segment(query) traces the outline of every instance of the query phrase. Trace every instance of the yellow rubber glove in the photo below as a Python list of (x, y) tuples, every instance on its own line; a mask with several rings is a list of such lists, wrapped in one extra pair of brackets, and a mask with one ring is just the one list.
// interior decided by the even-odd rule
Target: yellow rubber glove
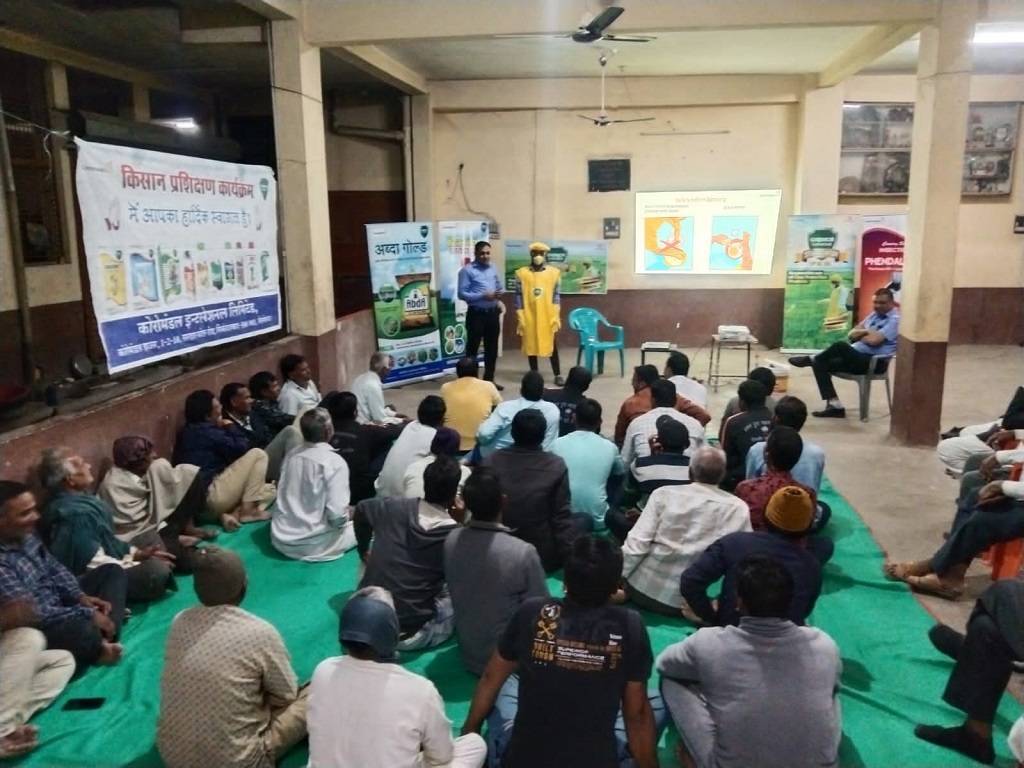
[(556, 316), (552, 320), (551, 325), (552, 333), (556, 333), (560, 330), (561, 326), (560, 318)]
[(517, 325), (516, 334), (519, 336), (523, 336), (526, 323), (525, 316), (525, 311), (521, 309), (516, 310), (517, 320)]

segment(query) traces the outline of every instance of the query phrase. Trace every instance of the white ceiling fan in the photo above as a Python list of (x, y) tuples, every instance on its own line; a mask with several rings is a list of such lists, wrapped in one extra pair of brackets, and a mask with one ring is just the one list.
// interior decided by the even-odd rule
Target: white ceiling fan
[(587, 44), (599, 41), (639, 43), (649, 42), (658, 38), (653, 36), (637, 35), (618, 36), (613, 34), (606, 34), (605, 30), (621, 16), (625, 9), (618, 6), (610, 6), (588, 22), (584, 20), (574, 32), (563, 34), (521, 34), (497, 35), (498, 38), (535, 38), (558, 39), (570, 39), (575, 42)]
[(656, 118), (652, 117), (625, 119), (613, 119), (609, 117), (606, 108), (606, 92), (605, 88), (606, 74), (606, 68), (609, 58), (609, 53), (602, 53), (599, 58), (599, 63), (601, 67), (601, 104), (599, 113), (595, 116), (591, 116), (579, 114), (578, 117), (591, 121), (596, 127), (605, 127), (612, 124), (653, 121)]

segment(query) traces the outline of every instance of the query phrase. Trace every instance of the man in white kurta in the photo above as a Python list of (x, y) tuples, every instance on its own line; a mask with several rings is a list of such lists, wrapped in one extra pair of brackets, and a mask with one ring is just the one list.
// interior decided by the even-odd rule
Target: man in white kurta
[(285, 556), (309, 562), (335, 560), (356, 544), (349, 506), (350, 496), (348, 464), (328, 445), (334, 429), (327, 409), (317, 408), (302, 414), (300, 428), (305, 442), (287, 455), (283, 464), (276, 505), (271, 522), (271, 540), (275, 548)]
[(378, 497), (402, 498), (404, 493), (404, 481), (407, 469), (416, 461), (431, 455), (431, 446), (437, 430), (444, 424), (446, 409), (444, 401), (437, 395), (427, 395), (418, 406), (417, 420), (409, 423), (403, 429), (389, 451), (375, 485)]
[(377, 351), (371, 357), (368, 370), (356, 378), (351, 385), (351, 392), (357, 397), (357, 422), (364, 423), (390, 424), (401, 423), (402, 420), (391, 407), (386, 404), (383, 391), (383, 382), (390, 372), (391, 356)]

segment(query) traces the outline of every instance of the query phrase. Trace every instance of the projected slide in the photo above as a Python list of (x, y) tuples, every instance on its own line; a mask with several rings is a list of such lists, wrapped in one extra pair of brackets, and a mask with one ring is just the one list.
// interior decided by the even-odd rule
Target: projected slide
[(781, 189), (768, 190), (640, 192), (635, 195), (636, 235), (635, 272), (645, 274), (682, 274), (751, 275), (770, 273), (781, 199)]

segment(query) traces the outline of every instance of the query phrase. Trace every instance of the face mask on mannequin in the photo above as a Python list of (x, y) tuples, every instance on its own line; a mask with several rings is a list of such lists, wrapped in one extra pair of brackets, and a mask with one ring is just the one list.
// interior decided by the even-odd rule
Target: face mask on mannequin
[(532, 257), (532, 262), (534, 266), (540, 266), (544, 265), (546, 260), (544, 254), (534, 254)]

